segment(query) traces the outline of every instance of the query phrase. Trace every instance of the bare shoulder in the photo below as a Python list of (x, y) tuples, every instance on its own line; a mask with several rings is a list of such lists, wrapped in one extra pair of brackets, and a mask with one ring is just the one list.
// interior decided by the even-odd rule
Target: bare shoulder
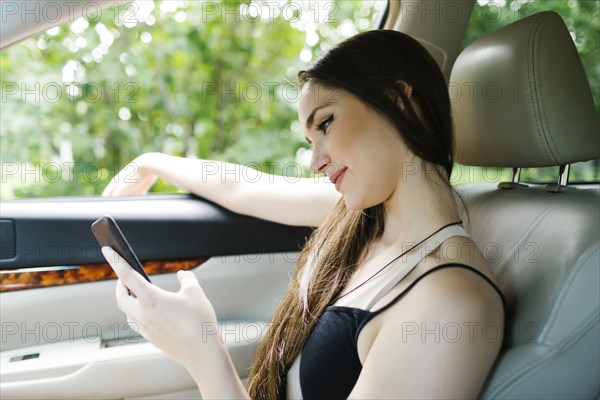
[(473, 322), (481, 326), (495, 324), (501, 329), (503, 324), (504, 316), (504, 308), (501, 296), (491, 283), (492, 279), (479, 269), (465, 264), (447, 263), (438, 268), (434, 267), (427, 274), (422, 276), (402, 297), (399, 301), (380, 314), (379, 326), (401, 324), (407, 321), (416, 321), (427, 323), (451, 324), (456, 323), (464, 325)]
[(465, 268), (462, 264), (447, 264), (443, 268), (437, 269), (423, 277), (403, 298), (404, 307), (398, 307), (397, 312), (408, 312), (402, 309), (408, 308), (411, 315), (418, 314), (425, 318), (429, 315), (433, 317), (451, 316), (455, 318), (476, 318), (482, 320), (501, 320), (503, 316), (503, 309), (502, 300), (496, 289), (482, 276), (470, 269)]
[(396, 313), (408, 313), (412, 316), (416, 313), (425, 318), (429, 315), (433, 317), (451, 316), (455, 319), (474, 318), (481, 321), (491, 321), (502, 322), (504, 317), (504, 309), (501, 296), (495, 288), (495, 276), (476, 245), (469, 238), (455, 237), (441, 244), (437, 251), (427, 256), (415, 270), (415, 276), (411, 279), (418, 282), (406, 294), (402, 300), (403, 305), (397, 308)]
[[(363, 355), (363, 370), (351, 397), (356, 398), (374, 396), (383, 398), (397, 396), (404, 398), (473, 398), (477, 396), (499, 352), (503, 337), (504, 309), (500, 295), (483, 276), (494, 282), (486, 265), (479, 264), (482, 260), (466, 259), (455, 260), (441, 256), (436, 260), (426, 260), (426, 275), (422, 272), (412, 279), (413, 284), (397, 302), (387, 308), (372, 320), (375, 324), (369, 328), (372, 334), (364, 337), (370, 339)], [(380, 371), (395, 371), (389, 374)]]
[[(415, 309), (422, 313), (427, 310), (424, 306), (431, 305), (431, 312), (436, 312), (440, 310), (438, 303), (443, 303), (443, 307), (453, 313), (465, 312), (470, 313), (477, 311), (494, 315), (503, 315), (502, 298), (494, 287), (496, 280), (492, 270), (475, 244), (469, 238), (461, 237), (453, 237), (441, 244), (438, 249), (430, 254), (424, 259), (394, 288), (375, 304), (372, 310), (376, 310), (387, 305), (401, 294), (406, 292), (398, 306), (391, 307), (400, 313), (411, 312)], [(386, 311), (384, 314), (391, 314)]]

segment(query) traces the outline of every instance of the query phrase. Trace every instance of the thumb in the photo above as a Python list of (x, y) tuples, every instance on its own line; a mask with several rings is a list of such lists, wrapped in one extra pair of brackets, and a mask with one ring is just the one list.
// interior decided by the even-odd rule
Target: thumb
[(192, 288), (200, 288), (200, 285), (194, 273), (190, 271), (181, 270), (177, 272), (177, 279), (181, 287), (181, 290)]

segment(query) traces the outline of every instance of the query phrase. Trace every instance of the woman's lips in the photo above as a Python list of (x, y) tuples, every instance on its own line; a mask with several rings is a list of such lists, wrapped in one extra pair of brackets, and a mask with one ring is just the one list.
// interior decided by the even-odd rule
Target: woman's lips
[(343, 178), (347, 169), (347, 167), (343, 168), (332, 175), (329, 178), (332, 183), (334, 183), (336, 190), (338, 190), (339, 191), (341, 184)]

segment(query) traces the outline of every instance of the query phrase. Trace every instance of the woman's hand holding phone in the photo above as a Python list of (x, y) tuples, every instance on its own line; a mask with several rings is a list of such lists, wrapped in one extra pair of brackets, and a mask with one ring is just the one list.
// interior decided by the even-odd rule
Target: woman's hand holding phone
[[(136, 325), (141, 335), (151, 342), (173, 360), (188, 368), (196, 369), (205, 356), (215, 351), (214, 340), (222, 345), (220, 335), (217, 328), (217, 319), (214, 309), (206, 296), (194, 274), (189, 271), (179, 271), (176, 276), (181, 288), (176, 292), (165, 291), (147, 281), (110, 247), (102, 247), (102, 253), (119, 278), (116, 288), (116, 298), (119, 309), (127, 315), (128, 322)], [(128, 288), (137, 296), (129, 295)]]
[(104, 216), (95, 221), (90, 228), (102, 247), (102, 253), (119, 278), (116, 290), (117, 305), (127, 316), (128, 321), (138, 326), (140, 334), (166, 353), (171, 358), (187, 367), (191, 367), (198, 357), (199, 352), (207, 352), (200, 349), (192, 352), (190, 347), (202, 346), (202, 341), (197, 340), (198, 336), (207, 339), (206, 330), (218, 334), (217, 319), (212, 305), (205, 295), (193, 273), (185, 271), (178, 271), (177, 278), (182, 288), (176, 293), (168, 292), (153, 285), (125, 237), (112, 217)]
[(226, 393), (226, 397), (247, 397), (225, 345), (222, 341), (214, 308), (206, 296), (194, 274), (188, 271), (179, 271), (176, 276), (181, 288), (175, 293), (166, 291), (152, 284), (135, 254), (116, 223), (109, 215), (100, 218), (92, 224), (92, 231), (102, 247), (102, 253), (119, 278), (116, 288), (117, 305), (127, 316), (127, 320), (137, 328), (138, 332), (166, 354), (170, 358), (184, 366), (196, 381), (203, 393), (219, 395)]

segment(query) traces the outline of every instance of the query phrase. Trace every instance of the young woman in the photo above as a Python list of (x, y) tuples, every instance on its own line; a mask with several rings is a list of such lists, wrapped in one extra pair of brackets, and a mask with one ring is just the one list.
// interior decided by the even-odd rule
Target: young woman
[[(301, 96), (298, 112), (304, 135), (313, 148), (312, 171), (326, 174), (333, 184), (327, 185), (308, 179), (293, 183), (267, 175), (258, 183), (223, 181), (215, 175), (201, 181), (198, 176), (205, 162), (152, 153), (136, 158), (138, 184), (112, 183), (104, 191), (108, 196), (145, 193), (159, 177), (240, 213), (288, 224), (318, 226), (301, 253), (290, 289), (277, 311), (251, 371), (246, 390), (238, 378), (224, 344), (213, 335), (208, 343), (197, 340), (204, 323), (218, 321), (213, 309), (192, 272), (178, 272), (181, 291), (171, 294), (147, 283), (127, 266), (109, 247), (102, 250), (118, 275), (117, 298), (119, 306), (140, 328), (141, 334), (188, 369), (205, 398), (420, 398), (476, 398), (501, 347), (504, 313), (502, 296), (484, 259), (463, 228), (449, 179), (453, 165), (453, 145), (450, 103), (445, 81), (435, 61), (417, 41), (400, 32), (380, 30), (358, 34), (326, 52), (308, 69), (299, 73)], [(127, 286), (137, 297), (129, 296)]]

